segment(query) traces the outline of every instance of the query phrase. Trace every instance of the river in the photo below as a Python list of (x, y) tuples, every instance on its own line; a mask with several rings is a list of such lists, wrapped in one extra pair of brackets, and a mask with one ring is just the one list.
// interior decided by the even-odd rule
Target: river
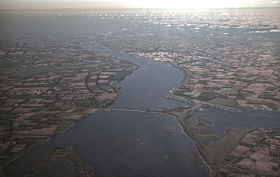
[[(33, 168), (40, 160), (44, 158), (51, 149), (59, 146), (70, 145), (82, 160), (92, 166), (98, 177), (136, 176), (167, 177), (174, 176), (202, 177), (209, 176), (209, 172), (199, 158), (194, 145), (190, 139), (184, 135), (177, 121), (173, 118), (163, 115), (140, 112), (118, 111), (100, 111), (86, 119), (79, 122), (66, 132), (35, 148), (10, 164), (4, 171), (10, 177), (22, 177), (25, 172)], [(141, 67), (121, 82), (121, 92), (116, 101), (110, 108), (136, 110), (159, 110), (163, 108), (169, 108), (188, 105), (184, 103), (165, 98), (171, 95), (170, 90), (180, 84), (184, 76), (179, 70), (165, 63), (161, 63), (156, 61), (135, 55), (116, 52), (102, 46), (94, 38), (102, 33), (121, 30), (122, 26), (126, 26), (125, 21), (121, 20), (113, 21), (105, 21), (98, 17), (23, 17), (17, 19), (12, 17), (4, 22), (2, 36), (13, 36), (17, 34), (32, 39), (28, 36), (43, 36), (47, 39), (56, 41), (59, 35), (62, 41), (64, 36), (68, 37), (73, 35), (76, 40), (83, 36), (93, 34), (88, 40), (80, 45), (89, 50), (102, 52), (113, 56), (117, 59), (123, 59), (137, 64)], [(210, 129), (216, 131), (221, 137), (226, 127), (255, 127), (280, 128), (280, 112), (255, 111), (227, 112), (210, 108), (200, 109), (192, 112), (193, 118), (202, 118), (212, 123)], [(130, 166), (135, 166), (142, 170), (133, 171)], [(56, 177), (59, 174), (51, 174)], [(26, 34), (21, 32), (26, 30)]]
[[(41, 145), (10, 164), (4, 172), (11, 177), (19, 177), (36, 165), (53, 148), (59, 146), (70, 145), (82, 160), (92, 166), (97, 175), (101, 177), (132, 176), (158, 176), (165, 177), (176, 176), (203, 177), (208, 176), (208, 170), (200, 160), (195, 148), (190, 139), (183, 134), (179, 125), (175, 119), (164, 115), (137, 112), (117, 111), (101, 111), (88, 118), (80, 122), (63, 134), (55, 137), (46, 143)], [(121, 92), (116, 101), (110, 108), (116, 108), (140, 110), (157, 110), (185, 105), (184, 103), (165, 98), (171, 95), (170, 90), (179, 85), (184, 76), (180, 71), (169, 65), (134, 55), (115, 52), (108, 49), (102, 49), (91, 46), (92, 41), (86, 44), (87, 48), (93, 51), (97, 50), (110, 55), (138, 64), (140, 68), (127, 77), (121, 84)], [(138, 167), (143, 170), (134, 171), (130, 168), (132, 166)]]

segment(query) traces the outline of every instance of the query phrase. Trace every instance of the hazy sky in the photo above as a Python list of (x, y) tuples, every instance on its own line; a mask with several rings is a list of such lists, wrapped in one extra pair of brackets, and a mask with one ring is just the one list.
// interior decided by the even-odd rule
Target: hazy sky
[(106, 7), (113, 8), (125, 8), (134, 7), (155, 8), (212, 8), (235, 7), (249, 7), (272, 6), (280, 6), (279, 0), (0, 0), (0, 8), (4, 9), (7, 8), (102, 8)]

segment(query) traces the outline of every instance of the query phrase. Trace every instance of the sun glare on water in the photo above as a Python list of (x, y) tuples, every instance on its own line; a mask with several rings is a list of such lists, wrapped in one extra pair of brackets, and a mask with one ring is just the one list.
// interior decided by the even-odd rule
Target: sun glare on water
[(182, 9), (195, 8), (199, 9), (200, 8), (214, 8), (233, 7), (241, 7), (243, 3), (246, 0), (139, 0), (138, 3), (141, 6), (145, 8), (177, 8)]

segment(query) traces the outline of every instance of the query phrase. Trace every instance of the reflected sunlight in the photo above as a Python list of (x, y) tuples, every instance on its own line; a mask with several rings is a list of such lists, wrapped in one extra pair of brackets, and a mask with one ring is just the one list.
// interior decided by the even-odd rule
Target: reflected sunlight
[[(138, 2), (139, 6), (146, 8), (179, 8), (183, 9), (192, 8), (214, 8), (233, 7), (240, 7), (244, 5), (245, 3), (249, 3), (248, 2), (248, 0), (211, 0), (212, 1), (206, 0), (171, 0), (173, 1), (167, 0), (139, 0)], [(249, 0), (251, 3), (252, 1), (253, 0)]]

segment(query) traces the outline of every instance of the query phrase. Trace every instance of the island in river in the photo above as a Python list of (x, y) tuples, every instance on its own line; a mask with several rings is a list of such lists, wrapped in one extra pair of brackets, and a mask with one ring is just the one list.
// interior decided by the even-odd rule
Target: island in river
[[(0, 154), (2, 170), (10, 176), (33, 176), (46, 174), (76, 176), (144, 176), (209, 176), (207, 166), (212, 176), (275, 176), (279, 175), (279, 66), (277, 47), (279, 40), (278, 18), (279, 12), (274, 9), (257, 9), (266, 19), (257, 27), (244, 15), (251, 12), (245, 9), (236, 16), (235, 11), (229, 11), (225, 21), (219, 18), (222, 11), (213, 12), (192, 12), (187, 14), (181, 11), (176, 11), (171, 14), (167, 11), (131, 10), (97, 11), (65, 11), (64, 16), (57, 16), (61, 11), (21, 11), (22, 17), (14, 16), (13, 12), (6, 12), (1, 19), (2, 26), (0, 47), (1, 67), (1, 137)], [(31, 29), (29, 25), (34, 23), (39, 25)], [(206, 18), (211, 13), (215, 20)], [(170, 66), (176, 66), (181, 72)], [(205, 163), (204, 167), (198, 157)], [(52, 28), (44, 28), (50, 24)], [(63, 167), (64, 171), (56, 170)], [(256, 13), (256, 19), (261, 17)], [(171, 89), (176, 96), (169, 92)], [(186, 138), (182, 132), (190, 138)]]

